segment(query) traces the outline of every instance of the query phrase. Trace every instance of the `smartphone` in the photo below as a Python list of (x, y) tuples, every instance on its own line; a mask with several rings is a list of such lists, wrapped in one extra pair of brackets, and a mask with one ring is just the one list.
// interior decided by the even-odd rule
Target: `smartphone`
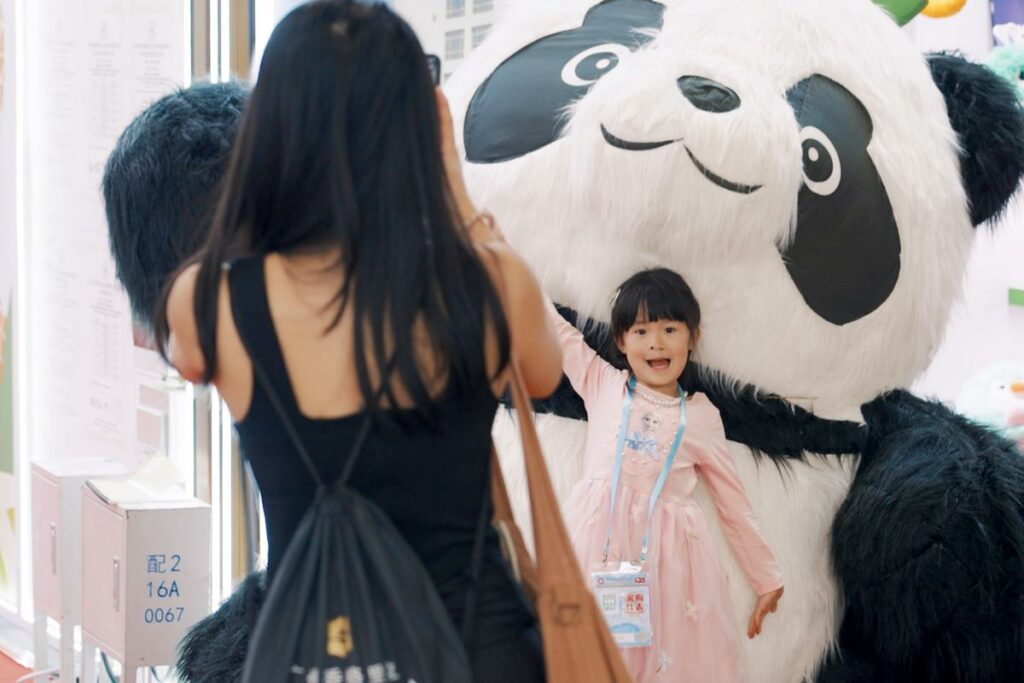
[(441, 71), (441, 61), (439, 57), (435, 55), (430, 54), (425, 56), (435, 85), (440, 85)]

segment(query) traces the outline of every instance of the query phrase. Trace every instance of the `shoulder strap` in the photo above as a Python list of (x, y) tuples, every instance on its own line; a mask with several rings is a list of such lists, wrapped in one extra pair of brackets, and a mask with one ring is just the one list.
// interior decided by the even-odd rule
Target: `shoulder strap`
[(277, 387), (283, 403), (293, 416), (299, 414), (298, 404), (294, 394), (280, 342), (270, 309), (267, 290), (264, 255), (256, 255), (234, 261), (229, 264), (228, 274), (231, 308), (234, 315), (234, 323), (250, 357), (260, 362), (271, 384)]

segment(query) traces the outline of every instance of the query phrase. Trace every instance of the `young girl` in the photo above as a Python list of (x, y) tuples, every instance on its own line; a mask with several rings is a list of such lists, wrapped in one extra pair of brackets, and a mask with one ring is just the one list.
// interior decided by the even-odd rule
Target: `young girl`
[(759, 599), (748, 624), (748, 638), (759, 634), (765, 614), (774, 612), (784, 589), (775, 558), (758, 531), (750, 505), (729, 455), (720, 414), (703, 393), (684, 397), (679, 381), (699, 335), (700, 307), (681, 276), (664, 268), (637, 273), (620, 287), (611, 314), (612, 333), (629, 371), (617, 369), (599, 357), (576, 328), (566, 322), (549, 302), (549, 311), (562, 345), (564, 372), (585, 403), (589, 417), (583, 480), (574, 488), (566, 504), (567, 524), (583, 571), (604, 610), (636, 682), (723, 683), (739, 680), (736, 629), (726, 578), (718, 560), (705, 517), (692, 496), (700, 473), (717, 507), (726, 536)]

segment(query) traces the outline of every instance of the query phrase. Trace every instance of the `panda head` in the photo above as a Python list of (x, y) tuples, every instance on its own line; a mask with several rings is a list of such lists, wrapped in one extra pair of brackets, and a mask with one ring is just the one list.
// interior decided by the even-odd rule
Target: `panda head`
[(120, 136), (106, 163), (102, 183), (110, 249), (116, 266), (116, 275), (126, 291), (137, 323), (150, 330), (163, 290), (174, 273), (205, 241), (219, 184), (227, 168), (229, 155), (250, 91), (238, 82), (215, 83), (199, 82), (158, 99), (137, 116)]
[(615, 285), (640, 268), (661, 264), (683, 274), (699, 297), (704, 314), (698, 360), (728, 377), (784, 396), (816, 399), (821, 405), (854, 406), (889, 388), (906, 386), (929, 364), (959, 292), (975, 226), (999, 212), (1017, 185), (1024, 161), (1024, 120), (1011, 90), (990, 73), (955, 56), (923, 57), (886, 13), (867, 0), (603, 0), (578, 0), (525, 6), (511, 13), (448, 85), (466, 156), (467, 179), (477, 201), (495, 212), (510, 240), (536, 267), (553, 299), (597, 320), (608, 317), (607, 301)]

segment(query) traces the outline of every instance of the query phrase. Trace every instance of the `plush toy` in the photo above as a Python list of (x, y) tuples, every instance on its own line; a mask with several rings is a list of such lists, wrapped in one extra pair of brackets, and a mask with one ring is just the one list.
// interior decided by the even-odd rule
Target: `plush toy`
[(986, 63), (989, 68), (1012, 84), (1016, 90), (1019, 98), (1024, 98), (1024, 45), (1008, 45), (994, 48), (987, 58)]
[[(1008, 435), (1012, 438), (1016, 438), (1020, 450), (1024, 454), (1024, 402), (1017, 402), (1008, 410), (1006, 419), (1008, 430)], [(1024, 400), (1024, 391), (1018, 390), (1017, 394)]]
[(986, 65), (996, 73), (1012, 84), (1016, 90), (1019, 98), (1024, 99), (1024, 42), (999, 45), (993, 49), (986, 59)]
[(122, 134), (107, 162), (102, 183), (111, 249), (118, 279), (126, 289), (136, 320), (145, 327), (150, 327), (163, 289), (169, 278), (198, 248), (205, 237), (213, 208), (215, 190), (226, 168), (227, 159), (248, 93), (247, 87), (235, 82), (217, 84), (201, 83), (179, 90), (156, 101), (137, 117)]
[(985, 425), (1001, 432), (1018, 443), (1024, 451), (1024, 361), (1004, 361), (985, 368), (974, 374), (965, 384), (956, 402), (957, 411)]
[[(953, 55), (920, 55), (889, 13), (867, 0), (715, 0), (568, 0), (558, 3), (521, 1), (449, 81), (448, 89), (465, 151), (467, 180), (478, 204), (495, 212), (509, 240), (535, 268), (552, 298), (600, 346), (606, 327), (603, 315), (614, 286), (639, 269), (660, 264), (683, 274), (704, 309), (697, 387), (720, 408), (738, 470), (786, 579), (786, 595), (759, 638), (744, 642), (741, 663), (748, 681), (771, 683), (818, 681), (1019, 681), (1024, 656), (1024, 463), (1010, 442), (941, 406), (905, 391), (930, 363), (958, 295), (976, 227), (1000, 214), (1024, 172), (1024, 118), (1012, 88), (985, 68)], [(578, 478), (585, 417), (579, 399), (567, 388), (545, 405), (538, 423), (556, 486), (563, 495)], [(495, 427), (517, 513), (526, 516), (524, 488), (510, 419)], [(754, 599), (722, 538), (719, 554), (732, 584), (738, 630)]]

